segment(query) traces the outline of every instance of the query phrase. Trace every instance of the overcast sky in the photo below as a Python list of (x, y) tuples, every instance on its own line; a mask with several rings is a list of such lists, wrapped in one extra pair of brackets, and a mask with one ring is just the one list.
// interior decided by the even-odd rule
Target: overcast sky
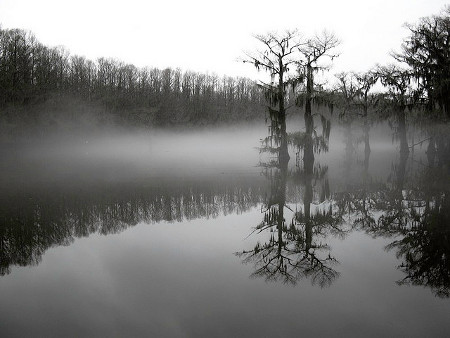
[(78, 0), (74, 1), (50, 0), (0, 0), (0, 23), (3, 28), (19, 28), (31, 30), (42, 43), (51, 46), (63, 45), (73, 54), (83, 55), (92, 60), (102, 56), (113, 57), (140, 66), (168, 67), (236, 76), (256, 77), (256, 72), (248, 65), (241, 64), (237, 59), (255, 48), (255, 40), (251, 35), (297, 28), (307, 37), (326, 29), (333, 32), (342, 42), (339, 48), (341, 55), (334, 63), (332, 73), (347, 70), (365, 71), (375, 64), (389, 62), (389, 51), (399, 50), (401, 42), (409, 33), (402, 25), (407, 22), (414, 23), (421, 17), (439, 13), (447, 2), (439, 0), (381, 0), (377, 1), (347, 0), (280, 1), (252, 0), (205, 1), (201, 0), (117, 1)]

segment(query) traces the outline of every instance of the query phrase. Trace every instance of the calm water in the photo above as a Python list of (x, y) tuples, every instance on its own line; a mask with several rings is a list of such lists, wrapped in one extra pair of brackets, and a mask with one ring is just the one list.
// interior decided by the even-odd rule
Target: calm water
[(387, 125), (372, 126), (368, 135), (357, 123), (332, 125), (329, 137), (313, 136), (310, 149), (304, 145), (303, 133), (291, 138), (289, 149), (290, 160), (276, 162), (273, 154), (259, 152), (260, 140), (267, 135), (266, 127), (213, 129), (193, 132), (153, 132), (52, 140), (1, 147), (0, 182), (0, 336), (96, 336), (221, 337), (244, 336), (403, 336), (407, 337), (450, 336), (450, 180), (449, 133), (445, 127), (411, 128), (405, 133), (410, 152), (403, 152), (398, 130)]

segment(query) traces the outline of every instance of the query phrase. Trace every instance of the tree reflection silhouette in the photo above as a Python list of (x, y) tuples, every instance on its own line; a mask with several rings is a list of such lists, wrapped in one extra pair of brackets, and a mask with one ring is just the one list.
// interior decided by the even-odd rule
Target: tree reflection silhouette
[(397, 258), (402, 261), (398, 268), (407, 276), (398, 281), (398, 285), (420, 285), (429, 287), (436, 296), (443, 297), (450, 297), (450, 190), (450, 139), (447, 133), (434, 130), (427, 149), (428, 165), (421, 164), (423, 168), (415, 170), (408, 174), (408, 161), (411, 152), (405, 150), (406, 128), (398, 128), (400, 146), (398, 162), (392, 166), (392, 173), (385, 184), (374, 183), (367, 179), (368, 173), (364, 171), (364, 179), (362, 185), (353, 187), (341, 195), (338, 204), (347, 204), (347, 211), (352, 214), (354, 227), (365, 231), (375, 237), (386, 237), (395, 239), (385, 248), (389, 250), (395, 250)]
[(428, 156), (429, 163), (420, 173), (409, 189), (400, 191), (404, 183), (404, 156), (400, 156), (399, 175), (397, 182), (396, 197), (399, 201), (401, 192), (403, 197), (397, 204), (397, 214), (388, 213), (388, 217), (383, 217), (380, 223), (380, 231), (385, 232), (389, 231), (400, 237), (387, 246), (387, 250), (396, 250), (396, 254), (402, 261), (398, 268), (407, 275), (397, 283), (401, 285), (420, 285), (429, 287), (436, 296), (446, 298), (450, 297), (450, 162), (449, 152), (450, 148), (450, 138), (446, 135), (436, 135), (441, 152), (436, 154), (437, 162), (433, 156)]
[[(289, 156), (280, 156), (274, 161), (270, 162), (272, 167), (268, 176), (271, 181), (271, 193), (263, 210), (264, 214), (262, 222), (253, 231), (257, 233), (269, 232), (269, 239), (263, 243), (258, 242), (252, 250), (244, 250), (235, 254), (241, 258), (243, 263), (254, 263), (255, 269), (251, 277), (260, 277), (268, 281), (280, 281), (284, 283), (295, 285), (300, 279), (309, 278), (313, 284), (317, 284), (321, 287), (330, 286), (340, 274), (334, 268), (338, 262), (336, 258), (331, 255), (331, 249), (327, 244), (322, 242), (329, 234), (334, 233), (342, 234), (341, 221), (341, 214), (335, 210), (332, 204), (322, 209), (316, 208), (312, 211), (313, 197), (313, 181), (323, 183), (326, 169), (314, 167), (314, 152), (326, 151), (328, 147), (330, 124), (325, 121), (322, 135), (318, 136), (315, 131), (313, 116), (305, 113), (305, 132), (291, 135), (291, 143), (299, 152), (303, 151), (303, 163), (292, 172), (289, 171)], [(303, 198), (303, 205), (300, 209), (295, 211), (288, 205), (286, 198), (288, 177), (292, 178), (294, 182), (301, 182), (304, 187)], [(288, 152), (287, 145), (283, 151), (271, 151), (277, 154), (284, 154)], [(287, 216), (285, 211), (292, 213), (291, 221), (286, 222)]]
[(145, 187), (139, 186), (95, 187), (78, 187), (76, 191), (64, 188), (62, 190), (46, 188), (36, 191), (29, 189), (23, 192), (1, 192), (0, 197), (0, 276), (11, 273), (11, 265), (23, 266), (39, 264), (46, 250), (55, 246), (70, 245), (77, 237), (86, 237), (94, 233), (106, 235), (120, 232), (139, 223), (154, 223), (164, 221), (172, 222), (202, 218), (214, 218), (221, 214), (242, 213), (262, 202), (265, 191), (265, 183), (259, 180), (223, 178), (208, 182), (186, 182), (182, 185), (175, 182), (166, 185)]
[[(371, 155), (370, 139), (368, 135), (370, 128), (367, 122), (364, 119), (363, 132), (363, 136), (354, 135), (352, 125), (356, 120), (350, 116), (345, 116), (343, 123), (345, 132), (344, 135), (345, 151), (344, 162), (344, 170), (343, 174), (344, 178), (345, 186), (343, 190), (332, 194), (340, 209), (347, 214), (354, 228), (368, 228), (376, 225), (376, 220), (373, 212), (378, 202), (378, 192), (382, 187), (381, 183), (373, 181), (369, 171), (370, 153)], [(355, 157), (358, 143), (361, 139), (364, 144), (364, 160), (359, 164)], [(362, 171), (360, 178), (357, 174), (361, 169), (361, 164), (362, 164)]]

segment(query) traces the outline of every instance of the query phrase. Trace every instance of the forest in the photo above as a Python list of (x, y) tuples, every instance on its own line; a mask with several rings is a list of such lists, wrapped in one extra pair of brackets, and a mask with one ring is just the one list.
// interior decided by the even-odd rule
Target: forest
[(450, 116), (450, 7), (446, 7), (440, 14), (420, 19), (418, 23), (406, 25), (410, 33), (400, 47), (400, 52), (392, 52), (392, 65), (376, 65), (365, 73), (346, 72), (334, 75), (334, 84), (325, 86), (314, 79), (317, 72), (329, 72), (333, 59), (339, 55), (332, 53), (339, 44), (338, 38), (326, 32), (309, 39), (301, 39), (298, 31), (287, 31), (281, 34), (255, 35), (265, 49), (245, 56), (242, 61), (250, 63), (258, 69), (270, 72), (271, 81), (257, 83), (247, 78), (222, 77), (178, 69), (139, 68), (112, 58), (100, 58), (94, 61), (70, 53), (63, 47), (48, 47), (39, 42), (32, 33), (19, 29), (0, 29), (0, 118), (2, 135), (13, 135), (25, 128), (35, 128), (43, 132), (64, 127), (67, 120), (74, 125), (104, 126), (113, 125), (146, 127), (153, 126), (185, 126), (206, 125), (263, 119), (264, 115), (278, 114), (284, 118), (288, 107), (295, 107), (309, 115), (313, 106), (325, 106), (338, 111), (337, 117), (375, 115), (380, 118), (412, 112), (416, 115), (446, 119)]
[(88, 123), (93, 122), (96, 127), (107, 124), (111, 125), (136, 126), (199, 125), (234, 121), (251, 120), (263, 114), (264, 108), (260, 103), (262, 98), (261, 91), (251, 80), (246, 78), (220, 77), (214, 74), (204, 74), (176, 69), (139, 68), (111, 58), (100, 58), (95, 61), (89, 60), (82, 56), (72, 55), (63, 47), (47, 47), (40, 43), (32, 33), (19, 29), (0, 29), (0, 118), (5, 132), (13, 133), (19, 129), (37, 125), (41, 128), (58, 128), (60, 124), (73, 121), (80, 124), (83, 120), (83, 114), (88, 116)]

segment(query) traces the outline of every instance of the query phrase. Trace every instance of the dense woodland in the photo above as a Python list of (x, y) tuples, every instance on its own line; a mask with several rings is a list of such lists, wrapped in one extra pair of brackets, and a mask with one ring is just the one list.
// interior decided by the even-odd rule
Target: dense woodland
[[(259, 119), (268, 114), (272, 119), (276, 114), (284, 120), (289, 106), (294, 111), (310, 115), (315, 103), (338, 111), (339, 117), (376, 115), (381, 118), (404, 115), (412, 111), (447, 119), (450, 115), (450, 7), (446, 7), (439, 15), (423, 18), (418, 23), (406, 25), (410, 32), (389, 65), (377, 65), (364, 73), (345, 72), (335, 75), (335, 84), (326, 88), (315, 80), (315, 73), (328, 71), (333, 60), (338, 55), (333, 52), (340, 42), (335, 36), (326, 33), (306, 40), (296, 31), (256, 36), (264, 49), (248, 55), (243, 60), (270, 74), (271, 82), (256, 83), (246, 78), (220, 77), (213, 74), (204, 74), (176, 69), (139, 68), (111, 58), (100, 58), (94, 61), (70, 53), (62, 47), (48, 47), (39, 42), (32, 33), (17, 29), (0, 29), (0, 117), (3, 133), (13, 133), (25, 126), (48, 129), (58, 128), (63, 121), (79, 121), (85, 119), (87, 124), (97, 126), (110, 124), (130, 126), (200, 125)], [(383, 91), (374, 92), (377, 83), (382, 85)]]
[[(111, 58), (100, 58), (95, 61), (89, 60), (82, 56), (72, 55), (62, 47), (47, 47), (40, 43), (32, 33), (17, 29), (2, 29), (0, 33), (0, 109), (4, 122), (21, 123), (28, 121), (35, 123), (37, 119), (58, 119), (57, 113), (73, 118), (83, 110), (88, 110), (97, 115), (99, 123), (105, 123), (104, 118), (115, 121), (105, 121), (128, 125), (204, 124), (225, 121), (252, 119), (263, 114), (264, 109), (260, 103), (262, 98), (259, 88), (250, 80), (246, 78), (220, 77), (213, 74), (204, 74), (176, 69), (139, 68)], [(59, 111), (52, 115), (37, 116), (41, 110), (53, 109)]]

